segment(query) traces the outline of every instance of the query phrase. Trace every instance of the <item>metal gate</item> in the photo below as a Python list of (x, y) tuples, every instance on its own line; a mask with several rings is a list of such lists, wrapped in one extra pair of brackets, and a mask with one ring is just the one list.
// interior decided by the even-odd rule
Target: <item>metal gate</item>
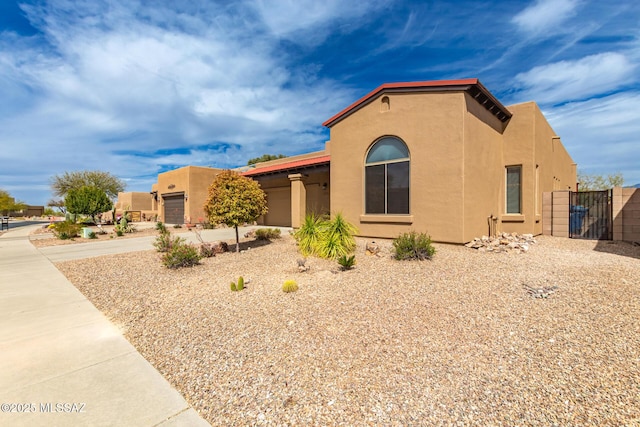
[(573, 238), (599, 240), (612, 240), (612, 213), (611, 190), (598, 191), (570, 192), (569, 237)]

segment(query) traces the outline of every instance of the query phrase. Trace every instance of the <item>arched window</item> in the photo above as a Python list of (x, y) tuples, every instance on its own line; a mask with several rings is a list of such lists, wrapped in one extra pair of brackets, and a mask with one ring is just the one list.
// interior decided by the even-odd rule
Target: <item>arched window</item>
[(407, 146), (399, 139), (395, 137), (383, 137), (371, 146), (365, 160), (365, 214), (409, 214), (409, 152)]

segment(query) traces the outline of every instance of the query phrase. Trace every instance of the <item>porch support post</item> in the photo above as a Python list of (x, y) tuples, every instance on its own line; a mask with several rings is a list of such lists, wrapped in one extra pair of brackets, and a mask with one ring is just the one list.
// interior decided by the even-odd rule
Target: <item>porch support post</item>
[(306, 192), (305, 181), (308, 176), (298, 173), (298, 174), (287, 175), (291, 182), (291, 224), (293, 228), (300, 228), (304, 220), (306, 213)]

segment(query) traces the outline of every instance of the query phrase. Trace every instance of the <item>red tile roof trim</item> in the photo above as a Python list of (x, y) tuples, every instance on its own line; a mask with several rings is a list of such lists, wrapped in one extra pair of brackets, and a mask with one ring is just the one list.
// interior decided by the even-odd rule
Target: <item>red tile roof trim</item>
[(310, 166), (320, 165), (321, 164), (330, 162), (330, 155), (326, 155), (324, 156), (304, 159), (263, 167), (257, 167), (242, 173), (242, 175), (246, 176), (261, 175), (263, 174), (277, 172), (294, 169)]
[(461, 90), (466, 90), (471, 86), (475, 86), (489, 98), (498, 106), (506, 110), (480, 82), (476, 77), (471, 79), (447, 80), (415, 82), (391, 83), (383, 84), (355, 102), (323, 123), (323, 126), (330, 127), (350, 114), (368, 103), (380, 94), (387, 91), (418, 90), (422, 88), (426, 88), (435, 89), (439, 88), (451, 90), (458, 88)]

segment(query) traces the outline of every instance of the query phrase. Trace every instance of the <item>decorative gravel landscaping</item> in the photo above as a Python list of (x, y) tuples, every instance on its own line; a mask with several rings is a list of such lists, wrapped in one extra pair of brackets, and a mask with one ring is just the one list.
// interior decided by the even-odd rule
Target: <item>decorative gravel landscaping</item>
[[(640, 247), (629, 244), (540, 237), (524, 252), (488, 253), (460, 246), (436, 244), (437, 252), (431, 261), (395, 261), (390, 256), (391, 241), (377, 241), (382, 256), (365, 256), (366, 239), (358, 239), (355, 269), (340, 272), (337, 262), (309, 258), (307, 271), (300, 272), (297, 260), (301, 258), (290, 235), (266, 245), (245, 240), (242, 253), (226, 253), (202, 260), (199, 266), (175, 270), (164, 268), (154, 250), (60, 263), (57, 267), (97, 306), (212, 425), (562, 425), (639, 425), (640, 417)], [(281, 286), (286, 279), (296, 280), (299, 290), (285, 294)], [(232, 293), (229, 284), (242, 275), (246, 288)]]

